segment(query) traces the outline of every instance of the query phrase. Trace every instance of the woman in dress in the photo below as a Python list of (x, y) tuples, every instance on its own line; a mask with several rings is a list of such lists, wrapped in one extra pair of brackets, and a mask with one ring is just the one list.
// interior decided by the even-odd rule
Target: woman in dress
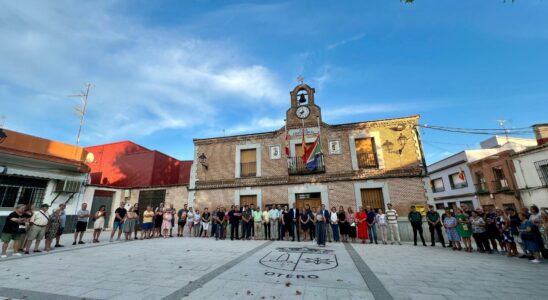
[(388, 226), (387, 218), (382, 209), (378, 209), (375, 218), (375, 223), (377, 224), (382, 242), (382, 243), (386, 245), (387, 244), (387, 240)]
[(348, 222), (349, 226), (349, 231), (348, 235), (351, 239), (351, 243), (355, 243), (357, 234), (356, 225), (356, 216), (354, 212), (353, 211), (352, 207), (348, 207), (346, 215), (346, 221)]
[(299, 216), (300, 220), (301, 228), (303, 232), (304, 239), (305, 243), (307, 241), (308, 231), (310, 226), (309, 221), (310, 223), (309, 214), (307, 210), (304, 210), (306, 211)]
[(350, 225), (346, 219), (346, 213), (343, 206), (341, 206), (340, 205), (338, 213), (337, 211), (337, 216), (339, 223), (339, 228), (342, 239), (342, 242), (347, 242), (348, 240), (348, 236), (350, 229)]
[(104, 205), (100, 205), (99, 210), (95, 213), (94, 220), (94, 221), (93, 243), (99, 243), (99, 238), (102, 231), (104, 227), (105, 223), (106, 210), (106, 206)]
[(165, 238), (169, 237), (169, 234), (172, 227), (172, 223), (171, 223), (173, 216), (172, 210), (170, 208), (166, 208), (164, 212), (162, 216), (163, 216), (163, 220), (161, 228), (163, 233), (163, 237)]
[[(521, 221), (515, 209), (513, 208), (507, 208), (506, 210), (507, 216), (507, 220), (510, 232), (516, 246), (515, 256), (516, 254), (517, 256), (517, 244), (521, 244), (521, 239), (519, 233), (519, 226), (521, 225)], [(525, 257), (527, 256), (522, 256)]]
[(462, 248), (460, 244), (460, 237), (457, 230), (458, 223), (457, 219), (453, 216), (453, 212), (449, 210), (446, 210), (446, 217), (443, 222), (443, 225), (445, 228), (448, 239), (452, 244), (453, 250), (454, 251)]
[(60, 215), (61, 211), (60, 209), (56, 209), (52, 214), (49, 219), (49, 221), (46, 229), (45, 238), (46, 239), (45, 244), (45, 251), (49, 252), (51, 249), (51, 245), (52, 241), (56, 238), (60, 225)]
[(139, 209), (139, 205), (140, 204), (136, 203), (134, 205), (134, 212), (136, 216), (135, 220), (134, 237), (135, 240), (138, 240), (138, 237), (137, 237), (140, 221), (139, 223), (140, 217), (139, 219), (140, 214)]
[[(455, 216), (458, 222), (457, 231), (459, 235), (462, 239), (464, 244), (465, 250), (465, 251), (469, 252), (473, 251), (472, 247), (471, 242), (472, 231), (470, 227), (468, 215), (464, 213), (462, 209), (460, 208), (456, 208), (456, 214)], [(462, 250), (462, 247), (459, 246), (458, 251)]]
[(357, 227), (357, 231), (358, 239), (362, 240), (362, 244), (365, 244), (368, 237), (367, 218), (367, 214), (364, 208), (360, 207), (358, 212), (356, 214)]
[(535, 258), (530, 262), (535, 263), (540, 263), (540, 251), (541, 249), (537, 238), (538, 232), (538, 227), (529, 220), (528, 216), (524, 213), (519, 213), (518, 215), (520, 219), (521, 223), (519, 227), (520, 236), (528, 255), (531, 256), (531, 255)]
[(498, 228), (502, 235), (503, 242), (501, 245), (502, 249), (506, 249), (508, 257), (517, 256), (517, 247), (509, 225), (509, 220), (502, 209), (497, 209), (497, 216), (496, 223)]
[(161, 227), (163, 222), (164, 204), (162, 201), (157, 208), (155, 210), (154, 232), (154, 234), (155, 237), (160, 237), (161, 235)]
[(283, 235), (285, 238), (285, 240), (289, 241), (289, 236), (292, 231), (292, 227), (291, 223), (292, 221), (292, 217), (288, 209), (288, 206), (286, 205), (283, 210), (282, 215), (283, 231)]
[(187, 222), (189, 230), (189, 232), (188, 236), (191, 237), (193, 236), (194, 218), (194, 210), (191, 206), (188, 210), (187, 215)]
[(317, 244), (320, 247), (325, 247), (326, 235), (326, 221), (323, 214), (321, 210), (319, 210), (315, 215), (315, 236)]
[(135, 213), (133, 205), (128, 211), (124, 219), (123, 231), (125, 235), (126, 240), (132, 240), (133, 232), (135, 228), (135, 225), (137, 216)]

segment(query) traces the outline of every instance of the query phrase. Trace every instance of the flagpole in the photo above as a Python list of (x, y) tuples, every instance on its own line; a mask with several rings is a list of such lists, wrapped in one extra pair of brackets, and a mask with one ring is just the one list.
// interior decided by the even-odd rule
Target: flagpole
[(320, 146), (320, 153), (323, 153), (321, 142), (321, 128), (320, 119), (321, 118), (317, 117), (318, 131), (318, 135)]

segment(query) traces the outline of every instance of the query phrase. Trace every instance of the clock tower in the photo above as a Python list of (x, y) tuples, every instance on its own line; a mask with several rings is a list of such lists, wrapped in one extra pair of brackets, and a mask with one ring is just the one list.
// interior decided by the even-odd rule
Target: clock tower
[(314, 99), (315, 89), (302, 82), (290, 92), (291, 103), (291, 107), (287, 110), (286, 117), (288, 128), (301, 128), (304, 121), (304, 127), (317, 127), (318, 121), (318, 117), (320, 122), (322, 121), (321, 116), (321, 108), (315, 104), (315, 97)]

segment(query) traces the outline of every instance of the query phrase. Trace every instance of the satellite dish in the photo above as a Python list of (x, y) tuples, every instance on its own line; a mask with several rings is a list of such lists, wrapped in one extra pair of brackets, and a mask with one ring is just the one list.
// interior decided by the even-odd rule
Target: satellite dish
[(94, 154), (90, 152), (89, 152), (86, 157), (86, 163), (93, 163), (95, 158), (94, 159)]

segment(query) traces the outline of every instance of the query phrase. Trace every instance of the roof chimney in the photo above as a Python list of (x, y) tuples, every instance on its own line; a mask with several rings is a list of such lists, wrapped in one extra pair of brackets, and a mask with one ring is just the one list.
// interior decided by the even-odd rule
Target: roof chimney
[(536, 124), (532, 126), (534, 131), (535, 135), (538, 145), (542, 145), (548, 143), (548, 123), (543, 123), (545, 124)]

